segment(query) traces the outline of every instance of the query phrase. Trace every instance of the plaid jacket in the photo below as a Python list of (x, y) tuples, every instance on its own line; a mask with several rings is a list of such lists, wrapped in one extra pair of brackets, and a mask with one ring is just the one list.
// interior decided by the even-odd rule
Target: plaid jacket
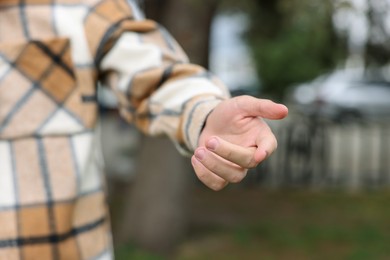
[(104, 189), (104, 178), (99, 169), (95, 153), (97, 149), (94, 132), (97, 117), (96, 86), (98, 81), (114, 91), (119, 101), (118, 109), (125, 119), (136, 124), (141, 130), (150, 135), (167, 134), (183, 153), (192, 151), (196, 146), (198, 135), (206, 116), (220, 101), (228, 96), (226, 88), (202, 68), (188, 63), (186, 56), (177, 44), (166, 31), (153, 21), (142, 19), (132, 4), (123, 0), (0, 0), (0, 259), (112, 259), (111, 238)]

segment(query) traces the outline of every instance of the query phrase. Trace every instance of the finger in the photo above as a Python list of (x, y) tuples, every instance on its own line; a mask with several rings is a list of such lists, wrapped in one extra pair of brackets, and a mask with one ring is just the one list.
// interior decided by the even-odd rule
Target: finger
[(195, 156), (197, 160), (211, 172), (224, 179), (231, 183), (238, 183), (246, 176), (247, 170), (211, 152), (204, 148), (198, 148), (195, 152)]
[(276, 103), (270, 100), (264, 99), (259, 99), (254, 97), (248, 96), (237, 97), (237, 102), (238, 106), (248, 114), (248, 116), (256, 116), (265, 118), (270, 119), (281, 119), (287, 116), (288, 112), (288, 108), (285, 105)]
[(217, 137), (212, 137), (206, 144), (206, 148), (221, 157), (228, 161), (232, 162), (242, 167), (247, 169), (256, 167), (258, 163), (255, 160), (254, 155), (257, 147), (245, 147), (234, 144)]
[(260, 137), (256, 140), (257, 146), (257, 148), (254, 155), (254, 160), (259, 163), (261, 162), (270, 156), (277, 148), (277, 140), (273, 134), (272, 133), (266, 137)]
[(228, 182), (222, 178), (216, 175), (209, 170), (199, 161), (194, 157), (196, 156), (192, 156), (191, 161), (193, 167), (198, 179), (208, 187), (213, 190), (218, 191), (222, 189), (226, 186), (227, 186)]

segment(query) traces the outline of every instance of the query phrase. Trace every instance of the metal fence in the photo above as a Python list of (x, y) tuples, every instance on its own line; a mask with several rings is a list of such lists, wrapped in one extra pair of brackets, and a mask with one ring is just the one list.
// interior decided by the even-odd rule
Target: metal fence
[(360, 121), (336, 123), (314, 118), (295, 116), (286, 123), (277, 124), (273, 126), (275, 133), (278, 137), (278, 150), (267, 161), (251, 171), (248, 177), (247, 184), (261, 184), (275, 186), (282, 186), (347, 187), (353, 189), (367, 187), (377, 187), (390, 185), (390, 121)]
[[(263, 185), (276, 187), (285, 186), (334, 187), (345, 187), (354, 188), (390, 186), (390, 121), (357, 121), (341, 124), (323, 120), (290, 114), (288, 120), (276, 121), (268, 121), (278, 139), (278, 149), (270, 158), (256, 168), (251, 170), (242, 185)], [(138, 153), (139, 146), (137, 142), (139, 136), (133, 128), (126, 127), (115, 117), (108, 115), (102, 117), (102, 131), (103, 153), (105, 157), (107, 172), (122, 180), (131, 180), (135, 174), (135, 159), (134, 155)]]

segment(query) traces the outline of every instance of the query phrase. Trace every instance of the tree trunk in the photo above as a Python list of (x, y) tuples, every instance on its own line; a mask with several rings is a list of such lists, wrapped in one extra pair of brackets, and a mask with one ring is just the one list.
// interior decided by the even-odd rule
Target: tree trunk
[(133, 188), (127, 191), (123, 195), (126, 199), (120, 221), (121, 225), (117, 226), (116, 235), (116, 242), (121, 243), (129, 240), (138, 246), (151, 251), (159, 253), (170, 253), (175, 247), (185, 233), (187, 221), (187, 212), (188, 198), (190, 187), (190, 173), (188, 159), (179, 155), (176, 149), (168, 138), (158, 138), (144, 137), (142, 141), (137, 160), (137, 174), (134, 181)]
[[(137, 162), (137, 174), (131, 188), (122, 194), (117, 193), (115, 197), (124, 197), (121, 209), (116, 211), (113, 217), (114, 241), (117, 245), (129, 241), (145, 249), (160, 253), (170, 253), (185, 234), (187, 223), (187, 213), (188, 199), (192, 185), (193, 172), (188, 159), (181, 156), (168, 138), (156, 138), (144, 137)], [(159, 22), (167, 28), (188, 54), (192, 62), (207, 67), (208, 63), (210, 27), (217, 5), (214, 0), (200, 2), (193, 0), (170, 0), (166, 1), (146, 0), (143, 5), (146, 12), (146, 16)]]
[(199, 1), (197, 0), (169, 0), (165, 1), (157, 0), (145, 0), (145, 10), (147, 17), (154, 19), (168, 29), (174, 37), (182, 46), (188, 55), (192, 63), (198, 64), (208, 68), (209, 60), (209, 45), (211, 26), (212, 20), (217, 10), (219, 2), (218, 0)]

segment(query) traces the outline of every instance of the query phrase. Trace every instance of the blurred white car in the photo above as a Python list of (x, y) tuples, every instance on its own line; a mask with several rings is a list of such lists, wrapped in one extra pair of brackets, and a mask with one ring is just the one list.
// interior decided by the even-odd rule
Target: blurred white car
[(309, 83), (300, 85), (293, 88), (289, 95), (289, 101), (305, 114), (322, 116), (337, 121), (343, 121), (353, 119), (390, 119), (390, 83), (383, 80), (373, 80), (353, 72), (341, 71), (320, 77)]

